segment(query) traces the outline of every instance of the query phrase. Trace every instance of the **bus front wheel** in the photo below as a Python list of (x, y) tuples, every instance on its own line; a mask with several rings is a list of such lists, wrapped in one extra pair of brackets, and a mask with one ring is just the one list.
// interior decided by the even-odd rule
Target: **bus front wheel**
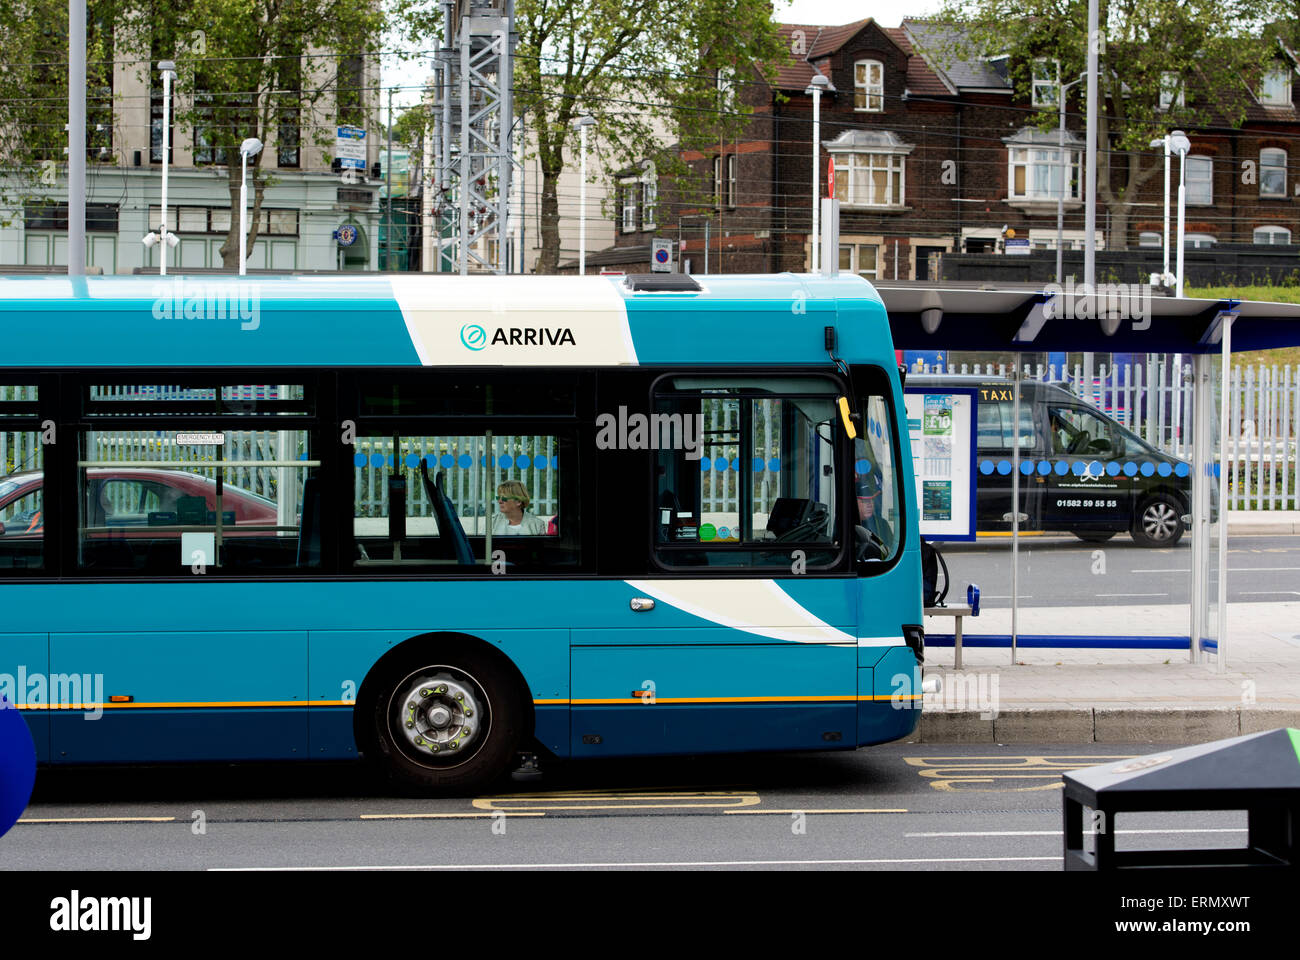
[(432, 649), (417, 650), (384, 665), (359, 704), (358, 738), (367, 757), (377, 762), (392, 779), (421, 792), (440, 793), (469, 791), (485, 786), (508, 771), (521, 738), (522, 712), (518, 690), (505, 671), (483, 652), (465, 643), (451, 643)]
[(1170, 547), (1178, 544), (1183, 532), (1180, 504), (1171, 496), (1164, 494), (1156, 494), (1143, 501), (1140, 505), (1131, 530), (1134, 541), (1139, 545), (1145, 547)]

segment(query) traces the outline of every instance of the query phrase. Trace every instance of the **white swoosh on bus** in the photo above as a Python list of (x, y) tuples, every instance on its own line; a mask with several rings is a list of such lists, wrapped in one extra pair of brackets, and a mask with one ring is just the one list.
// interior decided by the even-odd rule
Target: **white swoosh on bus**
[(792, 642), (864, 646), (902, 645), (902, 637), (857, 638), (824, 622), (793, 599), (772, 580), (746, 580), (721, 579), (684, 581), (624, 581), (634, 590), (705, 620), (767, 638)]

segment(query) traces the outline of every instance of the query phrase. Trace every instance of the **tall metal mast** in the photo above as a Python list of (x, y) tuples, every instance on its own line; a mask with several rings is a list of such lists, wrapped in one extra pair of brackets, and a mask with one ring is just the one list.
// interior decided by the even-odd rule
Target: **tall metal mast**
[(435, 270), (452, 269), (464, 274), (471, 272), (506, 273), (513, 147), (512, 55), (518, 39), (514, 31), (514, 0), (443, 0), (444, 41), (436, 55), (435, 154), (435, 230), (439, 232)]

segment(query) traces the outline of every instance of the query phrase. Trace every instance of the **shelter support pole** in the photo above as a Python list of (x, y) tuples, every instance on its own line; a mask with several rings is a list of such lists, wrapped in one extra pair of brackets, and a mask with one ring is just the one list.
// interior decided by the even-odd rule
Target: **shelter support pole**
[(1218, 566), (1219, 585), (1217, 598), (1218, 608), (1218, 642), (1217, 669), (1219, 673), (1225, 672), (1228, 654), (1228, 613), (1227, 604), (1228, 578), (1227, 555), (1228, 550), (1227, 493), (1228, 470), (1224, 455), (1228, 448), (1229, 424), (1231, 346), (1231, 332), (1234, 318), (1233, 314), (1229, 313), (1224, 317), (1221, 345), (1221, 368), (1219, 424), (1219, 474), (1217, 478), (1219, 519)]
[(1018, 650), (1018, 575), (1020, 511), (1020, 440), (1021, 383), (1020, 357), (1017, 353), (1013, 366), (1012, 377), (1013, 384), (1012, 449), (1012, 505), (1011, 510), (1012, 538), (1011, 589), (1011, 664), (1016, 665)]
[(1192, 465), (1191, 506), (1191, 560), (1189, 576), (1190, 618), (1190, 641), (1189, 660), (1194, 663), (1202, 660), (1201, 640), (1209, 636), (1210, 566), (1211, 529), (1210, 520), (1211, 446), (1214, 400), (1211, 378), (1212, 362), (1209, 354), (1194, 354), (1193, 358)]

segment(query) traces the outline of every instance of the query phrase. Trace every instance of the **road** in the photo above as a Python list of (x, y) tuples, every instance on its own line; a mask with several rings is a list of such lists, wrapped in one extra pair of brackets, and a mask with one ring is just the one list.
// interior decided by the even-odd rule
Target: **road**
[[(1103, 543), (1084, 543), (1073, 537), (1023, 537), (1019, 549), (1019, 593), (1022, 607), (1188, 603), (1188, 581), (1192, 551), (1188, 538), (1172, 549), (1145, 549), (1137, 546), (1125, 535)], [(1232, 537), (1228, 553), (1228, 587), (1230, 602), (1300, 601), (1300, 537), (1290, 536)], [(989, 608), (1009, 608), (1011, 589), (1011, 546), (1008, 538), (981, 539), (973, 543), (939, 544), (954, 580), (949, 600), (963, 599), (969, 582), (980, 584), (982, 605)], [(1212, 582), (1218, 582), (1212, 558)]]
[[(894, 744), (849, 752), (602, 761), (558, 765), (529, 780), (513, 780), (478, 797), (434, 800), (397, 797), (354, 764), (206, 766), (123, 770), (43, 770), (25, 818), (0, 840), (0, 870), (278, 870), (726, 869), (1061, 870), (1060, 772), (1094, 763), (1157, 752), (1160, 746), (1123, 747), (1090, 743), (1050, 747)], [(1117, 822), (1117, 848), (1242, 846), (1245, 836), (1243, 812), (1134, 815)]]

